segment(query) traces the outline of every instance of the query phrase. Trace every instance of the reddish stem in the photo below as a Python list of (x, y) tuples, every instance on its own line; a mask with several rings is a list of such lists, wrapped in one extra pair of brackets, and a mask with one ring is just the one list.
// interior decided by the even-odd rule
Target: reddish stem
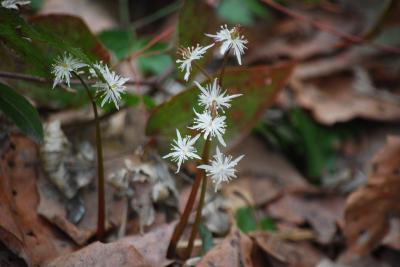
[[(197, 194), (203, 175), (203, 171), (199, 170), (196, 175), (195, 180), (192, 186), (190, 194), (182, 215), (180, 220), (175, 228), (170, 241), (167, 252), (167, 258), (174, 258), (176, 255), (176, 251), (177, 245), (181, 237), (188, 222), (189, 217), (194, 205)], [(204, 146), (202, 158), (202, 162), (206, 162), (208, 159), (210, 141), (207, 139)]]

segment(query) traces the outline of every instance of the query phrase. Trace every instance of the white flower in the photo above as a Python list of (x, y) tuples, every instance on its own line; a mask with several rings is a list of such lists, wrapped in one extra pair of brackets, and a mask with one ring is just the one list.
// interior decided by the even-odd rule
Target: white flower
[(163, 158), (166, 158), (171, 157), (173, 161), (177, 162), (178, 169), (177, 169), (176, 173), (178, 173), (180, 169), (182, 163), (186, 160), (194, 158), (198, 159), (202, 159), (195, 153), (197, 152), (195, 147), (194, 146), (195, 143), (200, 136), (199, 134), (192, 138), (190, 136), (186, 136), (186, 137), (182, 139), (181, 135), (178, 129), (176, 129), (177, 137), (177, 138), (172, 145), (172, 152), (164, 156)]
[(225, 121), (226, 117), (224, 116), (217, 116), (213, 117), (210, 113), (206, 111), (202, 113), (197, 113), (194, 109), (195, 115), (196, 113), (197, 118), (194, 119), (195, 123), (194, 126), (188, 128), (198, 130), (204, 133), (204, 139), (208, 139), (208, 136), (213, 137), (217, 137), (220, 143), (224, 146), (226, 146), (226, 145), (222, 137), (222, 136), (225, 132), (226, 125)]
[[(115, 105), (118, 110), (119, 108), (118, 104), (121, 98), (121, 93), (125, 91), (126, 87), (124, 85), (130, 78), (124, 78), (117, 75), (114, 71), (110, 71), (107, 65), (94, 64), (93, 67), (97, 68), (103, 77), (103, 81), (96, 83), (92, 86), (97, 88), (101, 94), (102, 99), (101, 106), (104, 106), (105, 102), (110, 102), (112, 101)], [(93, 70), (89, 72), (93, 73)]]
[(18, 10), (18, 6), (16, 5), (25, 5), (30, 4), (31, 1), (17, 0), (5, 0), (1, 2), (2, 7), (3, 7), (7, 9), (14, 9)]
[(199, 169), (203, 169), (207, 172), (207, 176), (209, 176), (212, 180), (215, 185), (215, 191), (218, 191), (219, 185), (223, 182), (229, 182), (232, 178), (236, 178), (235, 171), (236, 173), (235, 167), (238, 163), (244, 156), (243, 154), (232, 161), (232, 156), (225, 156), (222, 154), (217, 146), (216, 150), (216, 154), (213, 156), (213, 160), (210, 161), (211, 165), (202, 165), (198, 166)]
[(248, 47), (245, 46), (248, 42), (244, 37), (243, 35), (240, 35), (240, 32), (237, 26), (229, 30), (226, 25), (223, 26), (221, 26), (221, 30), (219, 31), (214, 35), (210, 34), (205, 34), (208, 36), (213, 38), (217, 42), (222, 42), (222, 44), (220, 48), (220, 52), (222, 55), (231, 48), (233, 48), (233, 52), (237, 59), (239, 65), (241, 65), (241, 55), (244, 54), (244, 49)]
[(195, 81), (196, 86), (201, 90), (201, 93), (199, 97), (200, 105), (204, 106), (206, 109), (210, 109), (214, 104), (217, 112), (219, 109), (228, 108), (231, 106), (229, 102), (234, 98), (235, 98), (242, 95), (240, 94), (230, 95), (226, 95), (226, 91), (222, 92), (221, 93), (221, 88), (218, 84), (218, 80), (216, 79), (215, 78), (213, 84), (208, 84), (205, 88), (201, 86), (198, 82)]
[(181, 71), (185, 71), (184, 80), (188, 81), (191, 69), (191, 67), (192, 61), (197, 60), (202, 58), (202, 57), (210, 47), (214, 46), (214, 44), (205, 47), (199, 46), (199, 44), (195, 47), (181, 48), (179, 52), (182, 56), (182, 59), (179, 59), (175, 61), (179, 64), (180, 64), (179, 69), (180, 67)]
[(56, 59), (56, 63), (53, 66), (52, 72), (55, 76), (53, 84), (53, 89), (54, 89), (56, 85), (64, 81), (68, 86), (69, 88), (70, 84), (70, 79), (72, 75), (72, 72), (76, 72), (81, 68), (86, 66), (87, 65), (83, 63), (69, 54), (65, 53), (62, 58), (61, 56)]

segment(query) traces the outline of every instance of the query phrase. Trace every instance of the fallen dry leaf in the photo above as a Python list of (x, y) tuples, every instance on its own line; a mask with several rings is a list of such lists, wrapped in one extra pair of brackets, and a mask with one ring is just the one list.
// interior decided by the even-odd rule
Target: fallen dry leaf
[[(66, 208), (67, 203), (66, 199), (62, 197), (55, 187), (41, 174), (37, 185), (40, 196), (40, 203), (38, 207), (38, 213), (44, 217), (63, 231), (75, 242), (80, 245), (83, 245), (91, 237), (96, 233), (97, 223), (97, 191), (95, 187), (89, 187), (82, 190), (82, 196), (85, 212), (81, 220), (76, 225), (68, 220)], [(116, 226), (120, 224), (124, 207), (127, 203), (122, 199), (117, 199), (113, 197), (114, 190), (110, 186), (106, 186), (106, 203), (108, 227)]]
[(319, 122), (327, 125), (331, 125), (338, 122), (345, 122), (355, 118), (362, 118), (380, 121), (396, 121), (400, 120), (400, 105), (395, 97), (386, 97), (378, 91), (370, 92), (361, 91), (354, 88), (355, 84), (354, 78), (350, 75), (336, 75), (317, 79), (312, 82), (303, 83), (297, 80), (291, 82), (296, 98), (296, 102), (302, 107), (311, 111), (315, 119)]
[(35, 212), (39, 201), (39, 197), (36, 189), (38, 156), (37, 158), (37, 148), (34, 143), (25, 137), (18, 135), (13, 135), (10, 139), (8, 148), (4, 153), (0, 161), (0, 241), (4, 243), (8, 248), (21, 257), (31, 266), (37, 266), (50, 259), (57, 257), (59, 253), (71, 251), (72, 246), (67, 242), (63, 242), (51, 228), (52, 227)]
[(399, 172), (400, 160), (400, 138), (392, 136), (387, 138), (387, 143), (375, 156), (371, 163), (372, 167), (369, 174), (368, 183), (354, 192), (348, 197), (345, 210), (345, 218), (344, 233), (347, 239), (348, 249), (347, 253), (349, 257), (356, 256), (365, 255), (381, 243), (381, 241), (389, 229), (389, 221), (391, 217), (400, 215), (400, 209), (398, 204), (400, 200), (399, 194), (400, 190), (400, 176)]
[(335, 236), (337, 229), (337, 225), (342, 221), (343, 215), (344, 198), (340, 196), (331, 195), (305, 195), (285, 194), (284, 196), (275, 202), (271, 203), (267, 208), (268, 213), (273, 217), (289, 223), (298, 224), (302, 224), (306, 221), (309, 222), (316, 233), (317, 242), (324, 244), (329, 244)]
[(289, 242), (276, 235), (272, 233), (262, 232), (255, 232), (250, 235), (255, 241), (257, 245), (269, 255), (280, 261), (289, 267), (314, 267), (323, 258), (322, 254), (314, 248), (309, 244), (304, 242)]
[(146, 262), (149, 266), (160, 267), (165, 266), (171, 263), (172, 261), (166, 258), (167, 250), (171, 236), (175, 226), (175, 222), (167, 225), (163, 225), (157, 228), (146, 234), (142, 235), (129, 236), (122, 239), (118, 242), (129, 244), (134, 246), (141, 254)]
[(238, 145), (233, 152), (233, 155), (238, 154), (242, 154), (246, 155), (240, 162), (238, 166), (239, 178), (238, 180), (246, 176), (267, 179), (286, 191), (296, 191), (305, 192), (314, 191), (314, 187), (308, 183), (304, 177), (280, 154), (272, 151), (267, 148), (261, 140), (250, 136)]
[(246, 235), (242, 233), (237, 229), (233, 229), (229, 235), (225, 239), (206, 254), (198, 264), (197, 267), (224, 267), (228, 266), (237, 267), (251, 267), (253, 266), (251, 258), (251, 254), (253, 246), (252, 240)]
[(121, 242), (117, 242), (106, 244), (96, 242), (82, 249), (70, 254), (62, 256), (44, 265), (44, 267), (106, 267), (110, 266), (115, 267), (151, 267), (145, 261), (141, 254), (137, 251), (133, 245)]

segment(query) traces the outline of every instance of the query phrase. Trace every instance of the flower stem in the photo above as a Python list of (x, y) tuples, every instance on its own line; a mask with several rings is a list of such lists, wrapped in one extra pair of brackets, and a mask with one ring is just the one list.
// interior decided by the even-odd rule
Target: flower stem
[(90, 91), (86, 83), (77, 73), (73, 72), (73, 73), (80, 81), (84, 87), (91, 102), (94, 114), (95, 119), (96, 133), (97, 160), (98, 188), (98, 210), (97, 233), (97, 239), (101, 241), (103, 238), (105, 230), (105, 214), (106, 216), (105, 207), (105, 182), (104, 175), (103, 156), (102, 143), (101, 139), (100, 122), (98, 112), (95, 100)]
[(199, 227), (201, 220), (202, 210), (204, 205), (206, 192), (207, 190), (207, 178), (205, 174), (205, 170), (201, 171), (202, 175), (201, 174), (202, 179), (202, 183), (199, 202), (197, 208), (195, 220), (193, 225), (192, 228), (188, 243), (188, 245), (184, 253), (183, 258), (185, 260), (189, 258), (192, 252), (195, 239), (198, 232)]
[[(183, 233), (188, 221), (189, 217), (194, 205), (198, 190), (200, 186), (201, 181), (204, 175), (204, 171), (199, 170), (196, 175), (194, 183), (193, 183), (189, 197), (180, 220), (175, 228), (170, 241), (167, 252), (167, 257), (172, 258), (176, 256), (176, 251), (177, 245)], [(202, 158), (202, 162), (207, 162), (208, 160), (210, 141), (211, 140), (207, 139), (204, 145)]]
[(219, 81), (219, 86), (222, 87), (222, 84), (225, 72), (226, 66), (229, 56), (230, 50), (232, 49), (228, 49), (225, 53), (223, 57), (223, 60), (220, 68)]
[(203, 75), (207, 77), (207, 80), (208, 78), (211, 82), (212, 80), (212, 78), (210, 74), (208, 74), (208, 72), (195, 61), (192, 62), (194, 66), (198, 68)]

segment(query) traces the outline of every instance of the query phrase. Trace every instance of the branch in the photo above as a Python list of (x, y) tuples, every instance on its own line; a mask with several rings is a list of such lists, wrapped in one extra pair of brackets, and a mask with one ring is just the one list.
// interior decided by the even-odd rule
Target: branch
[(367, 45), (374, 48), (382, 51), (391, 53), (400, 54), (400, 48), (395, 47), (377, 43), (369, 41), (362, 37), (343, 32), (330, 25), (321, 22), (308, 17), (297, 12), (289, 9), (277, 3), (272, 0), (260, 0), (263, 2), (273, 8), (287, 15), (296, 19), (304, 21), (311, 24), (313, 26), (318, 29), (332, 34), (338, 36), (347, 41), (354, 44)]

